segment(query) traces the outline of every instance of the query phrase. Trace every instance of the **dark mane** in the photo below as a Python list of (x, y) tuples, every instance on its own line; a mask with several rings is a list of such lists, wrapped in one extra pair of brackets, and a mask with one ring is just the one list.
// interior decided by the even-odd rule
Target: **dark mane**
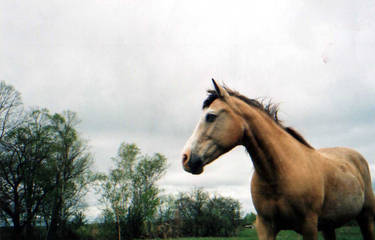
[[(270, 101), (260, 100), (247, 98), (236, 91), (232, 90), (227, 87), (224, 87), (228, 94), (241, 100), (251, 106), (263, 111), (281, 127), (288, 133), (301, 143), (308, 147), (313, 149), (313, 147), (304, 139), (302, 135), (292, 128), (283, 126), (283, 125), (280, 119), (279, 121), (278, 114), (278, 104), (275, 104)], [(214, 101), (218, 98), (219, 98), (215, 90), (207, 90), (208, 94), (209, 94), (205, 101), (203, 103), (203, 109), (208, 108), (212, 103)]]

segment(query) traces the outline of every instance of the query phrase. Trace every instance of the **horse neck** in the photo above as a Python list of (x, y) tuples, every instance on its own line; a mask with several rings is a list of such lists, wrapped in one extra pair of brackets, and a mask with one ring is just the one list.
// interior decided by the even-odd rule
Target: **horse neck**
[(243, 116), (248, 124), (245, 135), (244, 144), (251, 157), (256, 172), (261, 178), (270, 183), (277, 183), (280, 178), (285, 172), (289, 164), (292, 164), (290, 154), (298, 154), (303, 147), (290, 135), (268, 116), (264, 113), (256, 109), (254, 109)]

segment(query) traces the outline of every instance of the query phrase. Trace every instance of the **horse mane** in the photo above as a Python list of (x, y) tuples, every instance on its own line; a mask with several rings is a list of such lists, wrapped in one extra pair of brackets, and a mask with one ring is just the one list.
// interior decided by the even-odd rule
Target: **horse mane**
[[(227, 91), (229, 95), (237, 98), (241, 100), (249, 105), (258, 109), (264, 112), (280, 126), (284, 130), (298, 141), (309, 148), (314, 149), (303, 137), (299, 132), (290, 127), (285, 127), (282, 122), (278, 117), (279, 105), (275, 104), (270, 101), (266, 101), (263, 99), (257, 100), (259, 99), (251, 99), (246, 97), (242, 95), (238, 92), (231, 89), (225, 86), (224, 87), (226, 91)], [(208, 96), (203, 103), (203, 109), (207, 108), (211, 105), (213, 101), (219, 98), (215, 90), (208, 90)]]

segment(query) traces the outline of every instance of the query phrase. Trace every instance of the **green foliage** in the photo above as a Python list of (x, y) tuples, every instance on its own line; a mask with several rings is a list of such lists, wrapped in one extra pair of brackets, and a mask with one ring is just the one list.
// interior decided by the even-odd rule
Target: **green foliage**
[(202, 189), (198, 188), (189, 193), (181, 193), (176, 197), (168, 196), (158, 210), (158, 217), (155, 223), (155, 237), (171, 237), (194, 236), (231, 236), (235, 235), (240, 224), (240, 205), (238, 201), (231, 198), (216, 196), (210, 197), (210, 195)]
[(210, 198), (208, 194), (201, 189), (195, 189), (190, 196), (184, 195), (177, 199), (178, 209), (182, 217), (184, 235), (199, 236), (229, 236), (234, 235), (239, 224), (240, 216), (240, 206), (239, 202), (233, 199), (215, 196), (216, 197)]
[[(162, 155), (157, 153), (152, 156), (142, 155), (139, 148), (134, 144), (121, 144), (117, 155), (113, 160), (115, 164), (115, 168), (110, 171), (108, 175), (104, 174), (99, 175), (98, 180), (98, 190), (101, 194), (101, 202), (105, 204), (106, 208), (104, 213), (107, 219), (111, 215), (116, 224), (116, 231), (119, 239), (122, 235), (126, 239), (150, 235), (152, 221), (160, 201), (159, 195), (160, 190), (156, 183), (166, 171), (166, 158)], [(112, 237), (116, 237), (113, 233)]]
[(69, 221), (69, 225), (72, 227), (70, 228), (76, 230), (87, 224), (88, 221), (87, 221), (86, 217), (82, 211), (80, 211), (75, 213), (71, 221)]
[(0, 87), (0, 184), (0, 218), (7, 224), (13, 226), (14, 238), (20, 239), (27, 236), (28, 240), (42, 236), (33, 231), (40, 232), (35, 226), (42, 223), (46, 224), (49, 239), (58, 239), (57, 231), (68, 232), (66, 228), (69, 219), (82, 205), (82, 199), (86, 192), (91, 178), (91, 172), (89, 168), (92, 162), (85, 143), (80, 138), (75, 128), (78, 123), (77, 117), (75, 113), (68, 111), (58, 114), (50, 114), (47, 109), (34, 109), (27, 111), (23, 110), (20, 95), (14, 88), (1, 82)]
[(54, 173), (53, 179), (54, 189), (52, 193), (47, 196), (50, 200), (46, 206), (48, 214), (44, 217), (50, 221), (48, 235), (48, 239), (55, 239), (59, 236), (63, 237), (63, 232), (67, 231), (66, 227), (69, 218), (79, 213), (80, 201), (87, 192), (88, 186), (91, 182), (91, 172), (89, 168), (92, 162), (91, 157), (87, 150), (86, 143), (79, 139), (78, 134), (74, 127), (80, 122), (74, 112), (66, 111), (60, 114), (49, 115), (51, 123), (51, 130), (54, 132), (53, 156), (50, 161), (51, 167)]
[(242, 225), (254, 225), (256, 220), (256, 214), (255, 214), (251, 212), (251, 213), (246, 214), (244, 218), (242, 220)]

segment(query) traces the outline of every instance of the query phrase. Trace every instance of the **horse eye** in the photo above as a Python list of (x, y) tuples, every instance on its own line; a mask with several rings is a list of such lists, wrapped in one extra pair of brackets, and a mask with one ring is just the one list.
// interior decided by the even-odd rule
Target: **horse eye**
[(217, 116), (213, 114), (210, 114), (210, 113), (206, 115), (206, 122), (210, 122), (208, 123), (214, 122)]

